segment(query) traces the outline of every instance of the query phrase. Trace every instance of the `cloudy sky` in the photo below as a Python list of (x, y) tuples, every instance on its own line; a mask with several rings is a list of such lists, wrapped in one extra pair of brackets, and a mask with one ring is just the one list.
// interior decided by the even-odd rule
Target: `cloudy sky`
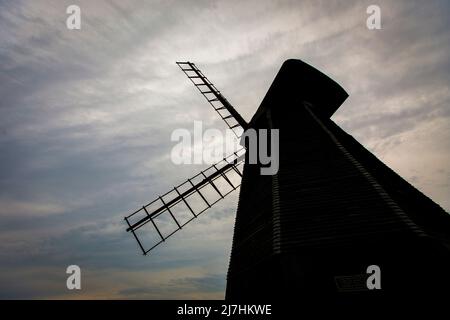
[[(203, 121), (204, 127), (224, 130), (225, 126), (176, 66), (175, 61), (193, 60), (248, 121), (254, 113), (283, 61), (288, 58), (299, 58), (318, 68), (342, 85), (351, 95), (332, 119), (406, 179), (450, 212), (450, 19), (450, 4), (447, 0), (413, 1), (210, 1), (0, 1), (0, 298), (223, 298), (237, 195), (233, 194), (147, 257), (141, 255), (133, 238), (125, 232), (123, 217), (205, 167), (201, 165), (175, 165), (170, 159), (172, 131), (178, 128), (193, 129), (193, 120)], [(82, 291), (66, 290), (66, 266), (77, 264), (82, 268)], [(81, 30), (67, 30), (66, 25), (66, 7), (72, 4), (81, 6)], [(382, 30), (368, 30), (366, 9), (372, 3), (381, 7)]]

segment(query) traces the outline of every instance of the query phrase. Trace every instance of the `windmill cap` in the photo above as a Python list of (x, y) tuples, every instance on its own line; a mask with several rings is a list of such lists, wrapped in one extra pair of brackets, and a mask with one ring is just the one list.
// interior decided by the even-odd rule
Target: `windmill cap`
[(321, 114), (330, 118), (346, 99), (349, 95), (339, 84), (326, 75), (315, 68), (300, 60), (296, 59), (290, 59), (285, 61), (276, 76), (251, 122), (252, 123), (268, 108), (285, 108), (305, 101), (310, 103), (320, 110)]

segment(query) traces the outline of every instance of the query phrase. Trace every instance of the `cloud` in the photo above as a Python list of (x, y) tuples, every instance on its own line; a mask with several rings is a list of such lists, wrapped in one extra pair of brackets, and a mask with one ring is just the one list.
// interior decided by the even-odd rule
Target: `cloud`
[(51, 203), (46, 202), (44, 203), (27, 202), (14, 200), (12, 201), (5, 200), (0, 200), (0, 216), (22, 216), (33, 217), (38, 218), (44, 216), (59, 214), (63, 213), (66, 209), (61, 204)]

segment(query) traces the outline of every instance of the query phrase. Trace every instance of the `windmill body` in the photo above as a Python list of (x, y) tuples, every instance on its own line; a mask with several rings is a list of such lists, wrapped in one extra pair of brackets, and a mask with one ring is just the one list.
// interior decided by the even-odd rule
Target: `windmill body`
[[(233, 172), (242, 177), (227, 281), (226, 298), (230, 300), (312, 297), (337, 300), (388, 299), (399, 295), (422, 295), (445, 290), (450, 284), (450, 234), (450, 216), (440, 207), (390, 169), (354, 139), (329, 119), (347, 97), (347, 93), (335, 82), (314, 68), (299, 60), (289, 60), (284, 63), (259, 108), (248, 125), (241, 117), (234, 117), (236, 111), (226, 107), (228, 102), (220, 97), (210, 98), (221, 102), (223, 110), (228, 110), (242, 129), (279, 129), (279, 171), (273, 175), (260, 175), (260, 165), (245, 162), (243, 153), (234, 155), (222, 165), (215, 168), (213, 173), (204, 174), (198, 183), (186, 182), (189, 187), (184, 193), (175, 188), (173, 199), (158, 198), (161, 203), (154, 211), (144, 208), (136, 211), (144, 216), (135, 222), (130, 222), (136, 213), (126, 218), (131, 230), (146, 254), (136, 233), (141, 226), (149, 224), (159, 230), (154, 220), (163, 215), (176, 222), (173, 204), (186, 204), (189, 208), (188, 198), (199, 194), (204, 186), (211, 186), (223, 198), (217, 178), (227, 180), (234, 190), (238, 186), (226, 175)], [(382, 276), (382, 290), (370, 290), (367, 286), (367, 268), (372, 265), (379, 266)], [(167, 238), (158, 230), (160, 243)], [(182, 224), (178, 222), (174, 232), (181, 230)], [(197, 213), (191, 208), (191, 214), (196, 217)]]
[[(227, 299), (254, 298), (308, 297), (340, 299), (406, 294), (420, 294), (445, 291), (449, 283), (449, 244), (450, 216), (440, 207), (391, 170), (354, 139), (331, 121), (330, 117), (347, 97), (345, 91), (329, 78), (301, 61), (289, 60), (282, 67), (249, 126), (278, 128), (280, 132), (280, 168), (275, 176), (262, 176), (250, 165), (245, 165), (236, 220), (227, 287)], [(367, 267), (374, 264), (380, 267), (383, 279), (381, 292), (370, 291), (366, 285)]]

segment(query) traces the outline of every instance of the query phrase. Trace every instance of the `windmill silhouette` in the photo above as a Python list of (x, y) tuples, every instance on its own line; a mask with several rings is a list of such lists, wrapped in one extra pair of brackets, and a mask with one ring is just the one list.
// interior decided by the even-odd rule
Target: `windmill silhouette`
[[(226, 292), (226, 299), (298, 297), (303, 296), (337, 299), (381, 298), (435, 293), (450, 287), (450, 216), (439, 206), (390, 169), (330, 119), (348, 96), (344, 89), (326, 75), (300, 60), (292, 59), (285, 61), (251, 121), (247, 123), (199, 69), (192, 62), (176, 62), (181, 69), (233, 132), (240, 138), (242, 132), (251, 129), (280, 129), (279, 172), (270, 176), (260, 175), (261, 164), (249, 164), (245, 147), (198, 174), (126, 217), (127, 231), (132, 233), (144, 255), (166, 240), (216, 203), (240, 187)], [(373, 264), (379, 266), (383, 274), (382, 294), (375, 293), (366, 286), (366, 268)]]

